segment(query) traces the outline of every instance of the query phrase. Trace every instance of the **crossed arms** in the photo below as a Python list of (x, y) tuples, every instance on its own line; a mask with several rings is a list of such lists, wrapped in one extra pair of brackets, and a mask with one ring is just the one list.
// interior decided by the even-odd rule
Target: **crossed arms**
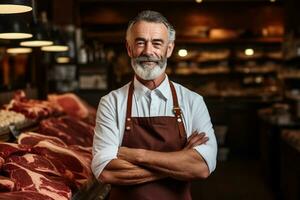
[(194, 132), (188, 139), (186, 146), (182, 150), (174, 152), (160, 152), (142, 149), (137, 149), (124, 147), (120, 147), (118, 153), (117, 158), (110, 161), (106, 166), (98, 178), (101, 182), (105, 183), (121, 185), (133, 185), (152, 181), (168, 177), (180, 180), (189, 180), (205, 178), (209, 176), (209, 170), (206, 163), (202, 157), (193, 147), (200, 145), (204, 145), (208, 141), (208, 137), (205, 137), (205, 133), (200, 133)]

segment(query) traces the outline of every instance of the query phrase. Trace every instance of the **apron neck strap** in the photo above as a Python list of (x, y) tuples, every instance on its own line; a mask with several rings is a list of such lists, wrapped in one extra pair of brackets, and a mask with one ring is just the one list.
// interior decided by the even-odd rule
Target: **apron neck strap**
[(132, 115), (132, 102), (134, 87), (134, 80), (132, 80), (129, 87), (128, 94), (127, 107), (126, 116), (126, 120), (127, 122), (129, 118), (130, 119)]
[[(183, 122), (181, 114), (181, 110), (179, 106), (178, 101), (177, 94), (174, 85), (170, 80), (169, 83), (172, 95), (173, 101), (173, 113), (174, 113), (178, 123), (179, 127), (180, 134), (183, 138), (184, 134), (184, 129)], [(126, 119), (125, 126), (125, 130), (129, 131), (131, 129), (131, 125), (132, 107), (132, 102), (134, 87), (134, 80), (132, 80), (129, 86), (128, 97), (127, 104)]]

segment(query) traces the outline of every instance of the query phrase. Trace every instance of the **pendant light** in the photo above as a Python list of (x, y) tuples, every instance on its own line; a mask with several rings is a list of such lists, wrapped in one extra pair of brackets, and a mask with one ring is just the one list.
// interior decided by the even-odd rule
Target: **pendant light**
[(15, 55), (20, 54), (27, 54), (32, 52), (32, 49), (27, 47), (23, 47), (19, 46), (20, 40), (5, 40), (8, 41), (6, 45), (5, 44), (6, 50), (5, 48), (6, 53)]
[(12, 14), (28, 12), (32, 10), (32, 0), (0, 0), (0, 14)]
[(59, 45), (58, 44), (54, 45), (46, 46), (42, 47), (42, 51), (53, 52), (61, 52), (68, 51), (69, 49), (69, 47), (65, 45)]
[(31, 48), (19, 47), (15, 47), (13, 48), (8, 48), (6, 51), (7, 53), (12, 54), (24, 54), (31, 53), (32, 51), (32, 49)]
[(53, 45), (48, 46), (44, 46), (40, 49), (43, 51), (50, 52), (64, 52), (69, 50), (69, 48), (66, 44), (66, 43), (57, 27), (53, 27), (52, 34), (53, 41)]
[(24, 20), (16, 18), (17, 17), (3, 17), (2, 15), (1, 19), (0, 30), (0, 39), (24, 39), (31, 38), (32, 36), (31, 31), (30, 33), (29, 23)]
[(32, 29), (33, 37), (27, 40), (21, 42), (20, 45), (26, 47), (37, 47), (48, 46), (53, 44), (53, 41), (50, 40), (50, 36), (49, 31), (48, 31), (46, 26), (47, 24), (47, 16), (46, 12), (42, 12), (41, 15), (41, 20), (38, 20), (37, 17), (37, 12), (36, 3), (34, 0), (32, 3), (33, 13), (32, 11), (33, 18)]
[(60, 56), (56, 58), (56, 62), (60, 64), (70, 63), (69, 62), (71, 61), (70, 57), (66, 56)]

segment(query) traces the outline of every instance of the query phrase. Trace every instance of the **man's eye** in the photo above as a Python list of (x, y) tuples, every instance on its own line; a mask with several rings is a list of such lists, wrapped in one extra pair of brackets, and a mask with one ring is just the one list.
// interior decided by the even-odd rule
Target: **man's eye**
[(144, 45), (144, 42), (138, 42), (136, 43), (139, 47), (140, 46)]
[(154, 46), (159, 47), (161, 46), (161, 43), (153, 43)]

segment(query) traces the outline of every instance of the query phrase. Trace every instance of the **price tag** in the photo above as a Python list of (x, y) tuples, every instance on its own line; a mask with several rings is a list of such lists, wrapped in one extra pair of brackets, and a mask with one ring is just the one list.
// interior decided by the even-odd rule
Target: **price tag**
[(12, 125), (9, 125), (9, 128), (10, 132), (14, 137), (15, 138), (17, 139), (18, 137), (21, 133), (19, 130), (18, 131), (16, 127), (13, 123)]

